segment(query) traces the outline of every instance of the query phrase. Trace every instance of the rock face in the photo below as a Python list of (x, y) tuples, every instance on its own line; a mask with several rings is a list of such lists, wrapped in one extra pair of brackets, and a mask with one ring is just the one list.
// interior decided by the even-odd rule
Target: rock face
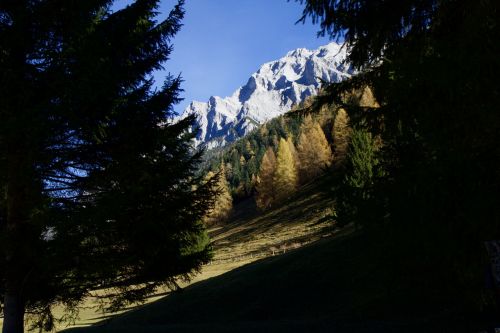
[(202, 102), (192, 101), (180, 116), (181, 119), (191, 114), (196, 114), (197, 124), (193, 129), (199, 128), (195, 141), (196, 146), (203, 144), (209, 149), (216, 147), (220, 147), (245, 135), (266, 121), (283, 114), (309, 96), (316, 94), (322, 81), (335, 82), (350, 77), (353, 72), (350, 66), (343, 64), (346, 55), (345, 50), (335, 43), (331, 43), (314, 50), (301, 48), (288, 52), (283, 58), (263, 64), (258, 71), (251, 76), (246, 84), (235, 91), (232, 96), (223, 98), (216, 96), (211, 96), (208, 102)]

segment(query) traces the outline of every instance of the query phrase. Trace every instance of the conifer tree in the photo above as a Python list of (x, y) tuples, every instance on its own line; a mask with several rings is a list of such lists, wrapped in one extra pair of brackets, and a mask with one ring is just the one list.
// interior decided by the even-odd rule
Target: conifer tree
[(287, 141), (288, 145), (293, 157), (295, 169), (298, 170), (300, 169), (300, 161), (298, 152), (293, 142), (293, 140), (291, 136), (289, 136), (286, 141)]
[(369, 205), (372, 203), (373, 187), (377, 174), (377, 166), (379, 162), (376, 155), (376, 146), (372, 134), (361, 128), (355, 128), (352, 132), (352, 136), (348, 148), (346, 160), (346, 171), (343, 182), (338, 191), (338, 218), (340, 224), (346, 224), (350, 222), (369, 224), (370, 216), (375, 214), (375, 210)]
[(335, 154), (335, 164), (342, 164), (345, 160), (347, 152), (349, 141), (350, 134), (351, 132), (348, 121), (348, 116), (344, 108), (339, 108), (336, 112), (332, 132), (334, 152)]
[(225, 167), (223, 162), (217, 175), (210, 171), (205, 178), (210, 179), (216, 177), (217, 181), (214, 187), (216, 192), (216, 196), (214, 204), (212, 208), (205, 217), (204, 221), (206, 225), (212, 225), (226, 221), (230, 214), (232, 210), (233, 206), (233, 200), (229, 189), (229, 185), (227, 181)]
[(3, 333), (22, 333), (25, 312), (40, 316), (39, 327), (50, 329), (54, 321), (50, 308), (56, 302), (74, 309), (95, 287), (110, 290), (108, 308), (116, 309), (130, 302), (141, 300), (162, 285), (175, 286), (177, 277), (188, 278), (210, 258), (210, 245), (201, 221), (212, 202), (211, 182), (206, 184), (194, 176), (201, 153), (193, 153), (191, 142), (193, 135), (187, 132), (193, 117), (172, 124), (173, 105), (179, 101), (180, 77), (167, 76), (161, 88), (153, 89), (152, 71), (162, 68), (172, 50), (171, 40), (179, 29), (184, 13), (181, 0), (164, 21), (156, 23), (155, 16), (159, 0), (139, 0), (116, 12), (110, 10), (111, 0), (74, 1), (58, 0), (22, 0), (0, 2), (0, 190), (0, 294), (4, 319)]
[(295, 163), (293, 155), (290, 149), (290, 146), (284, 138), (281, 138), (278, 147), (277, 155), (276, 160), (276, 171), (273, 178), (274, 182), (275, 193), (275, 197), (277, 201), (281, 201), (289, 197), (293, 193), (295, 192), (297, 185), (297, 172), (295, 167)]
[(332, 154), (330, 146), (320, 125), (313, 121), (312, 117), (309, 115), (304, 118), (304, 122), (301, 126), (301, 133), (299, 138), (298, 151), (300, 163), (300, 170), (301, 178), (305, 181), (312, 179), (324, 172), (324, 169), (330, 166), (332, 159)]
[[(362, 71), (351, 79), (324, 88), (325, 93), (318, 103), (329, 103), (333, 101), (346, 108), (353, 125), (360, 124), (383, 140), (383, 148), (380, 153), (380, 165), (385, 175), (376, 181), (373, 198), (379, 200), (384, 211), (379, 215), (379, 222), (391, 227), (393, 243), (398, 245), (398, 253), (406, 257), (424, 257), (428, 259), (426, 271), (439, 270), (456, 283), (455, 290), (467, 290), (467, 294), (482, 300), (482, 291), (476, 290), (482, 277), (481, 259), (484, 254), (481, 245), (484, 239), (500, 239), (500, 215), (498, 209), (500, 182), (500, 114), (497, 109), (500, 104), (500, 64), (498, 60), (500, 33), (500, 2), (460, 0), (449, 1), (427, 0), (390, 1), (382, 0), (296, 0), (305, 4), (303, 20), (309, 16), (321, 26), (320, 34), (328, 34), (332, 39), (341, 38), (346, 42), (349, 62)], [(369, 107), (370, 98), (353, 105), (342, 100), (346, 93), (370, 86), (381, 108)], [(415, 270), (414, 261), (408, 261)]]
[(276, 158), (273, 149), (269, 146), (263, 157), (260, 168), (259, 174), (257, 178), (256, 191), (256, 204), (259, 209), (264, 210), (270, 207), (275, 197), (274, 178), (275, 173), (276, 169)]

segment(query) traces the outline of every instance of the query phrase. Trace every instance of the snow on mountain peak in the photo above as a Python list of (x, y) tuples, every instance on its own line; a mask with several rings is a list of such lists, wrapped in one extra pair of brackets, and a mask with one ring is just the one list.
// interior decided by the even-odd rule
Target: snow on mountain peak
[(322, 81), (331, 82), (337, 82), (351, 76), (352, 68), (344, 63), (346, 52), (342, 46), (333, 42), (314, 50), (299, 48), (288, 52), (283, 58), (263, 64), (248, 80), (245, 85), (237, 89), (232, 96), (223, 98), (216, 96), (211, 96), (208, 102), (192, 101), (180, 116), (181, 119), (191, 114), (196, 114), (197, 122), (194, 127), (199, 129), (195, 139), (195, 146), (202, 144), (209, 148), (220, 147), (245, 135), (266, 121), (283, 114), (309, 96), (316, 94)]

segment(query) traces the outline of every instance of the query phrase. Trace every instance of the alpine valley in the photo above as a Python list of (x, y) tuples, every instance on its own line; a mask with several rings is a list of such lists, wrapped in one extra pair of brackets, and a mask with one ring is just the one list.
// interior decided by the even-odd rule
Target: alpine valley
[(209, 149), (223, 146), (244, 136), (261, 124), (288, 111), (294, 106), (305, 100), (308, 96), (315, 95), (323, 82), (337, 82), (349, 77), (353, 74), (352, 68), (344, 62), (346, 55), (346, 50), (339, 44), (333, 42), (314, 50), (301, 48), (288, 52), (283, 58), (263, 64), (258, 71), (251, 75), (246, 84), (235, 91), (231, 96), (223, 98), (214, 95), (206, 102), (193, 101), (178, 118), (183, 118), (192, 114), (196, 115), (196, 122), (192, 129), (198, 131), (195, 140), (195, 146), (202, 145)]

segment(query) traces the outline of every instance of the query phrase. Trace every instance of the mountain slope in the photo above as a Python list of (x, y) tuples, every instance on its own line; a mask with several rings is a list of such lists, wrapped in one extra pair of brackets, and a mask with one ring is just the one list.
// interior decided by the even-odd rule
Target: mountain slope
[(197, 122), (194, 128), (199, 128), (195, 141), (195, 145), (204, 144), (209, 148), (220, 147), (245, 135), (262, 123), (286, 112), (309, 96), (316, 94), (322, 81), (329, 82), (336, 82), (349, 77), (352, 73), (352, 69), (347, 65), (343, 63), (346, 53), (342, 46), (333, 42), (316, 50), (309, 50), (301, 48), (289, 52), (281, 59), (269, 62), (261, 66), (259, 70), (251, 76), (246, 84), (235, 91), (232, 96), (224, 98), (213, 96), (206, 103), (194, 101), (185, 109), (180, 118), (193, 114), (197, 116)]
[(329, 174), (303, 187), (288, 201), (274, 206), (267, 212), (257, 213), (250, 200), (237, 205), (231, 222), (212, 230), (211, 235), (216, 255), (212, 263), (203, 269), (213, 270), (217, 267), (226, 269), (228, 264), (232, 266), (230, 271), (196, 283), (157, 301), (103, 321), (93, 326), (63, 331), (68, 333), (133, 332), (333, 332), (337, 333), (438, 332), (479, 332), (493, 326), (487, 319), (469, 311), (464, 304), (463, 295), (447, 280), (433, 276), (431, 272), (417, 269), (403, 272), (396, 269), (393, 253), (394, 249), (387, 241), (387, 230), (356, 231), (353, 225), (333, 230), (334, 225), (323, 215), (329, 213), (334, 200), (330, 193), (334, 175)]
[(268, 257), (235, 269), (213, 278), (202, 281), (185, 288), (183, 292), (172, 294), (155, 302), (94, 326), (68, 330), (67, 333), (190, 332), (333, 332), (339, 333), (454, 332), (478, 332), (485, 328), (485, 323), (478, 320), (471, 314), (466, 315), (456, 294), (451, 294), (438, 283), (424, 288), (415, 282), (421, 275), (412, 280), (389, 274), (391, 263), (380, 247), (384, 236), (373, 238), (346, 230), (333, 237), (327, 238), (281, 255)]

